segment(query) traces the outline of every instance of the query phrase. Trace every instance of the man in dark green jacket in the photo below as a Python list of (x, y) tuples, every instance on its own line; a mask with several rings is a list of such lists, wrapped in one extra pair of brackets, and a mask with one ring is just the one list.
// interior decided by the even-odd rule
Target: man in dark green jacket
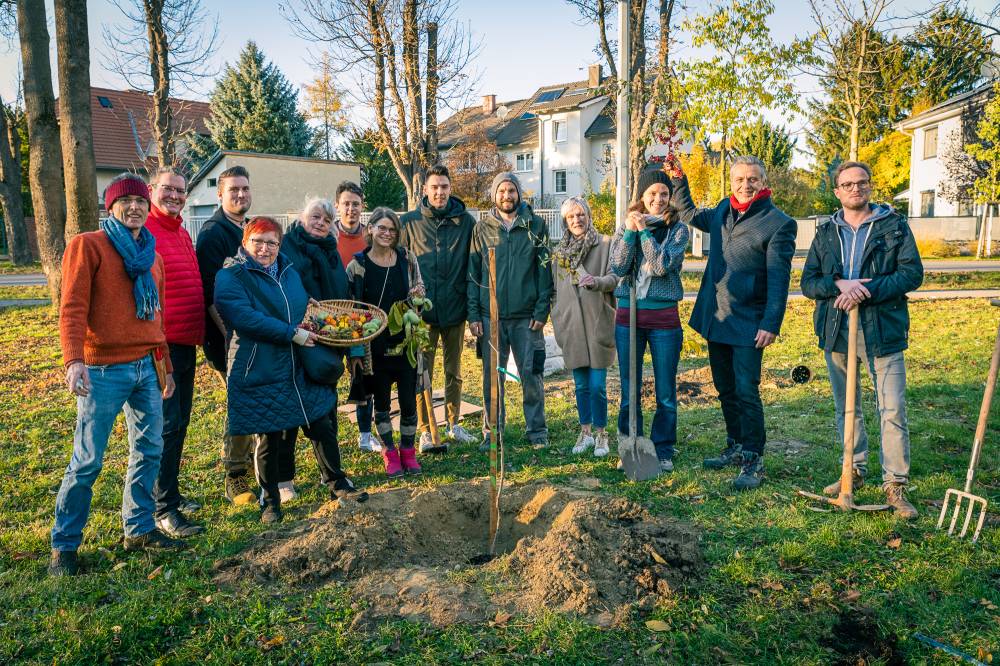
[[(462, 389), (461, 358), (467, 314), (467, 283), (470, 245), (475, 222), (460, 199), (451, 195), (450, 175), (446, 166), (439, 164), (429, 168), (425, 175), (424, 194), (418, 207), (401, 217), (402, 229), (399, 243), (416, 255), (428, 298), (432, 301), (432, 308), (422, 316), (430, 328), (430, 350), (424, 354), (425, 365), (431, 378), (438, 341), (442, 341), (448, 435), (459, 444), (471, 443), (475, 438), (459, 424)], [(447, 443), (435, 448), (429, 429), (437, 425), (428, 421), (434, 406), (425, 404), (423, 392), (417, 392), (419, 451), (423, 453), (447, 450)]]
[[(803, 294), (816, 301), (814, 324), (820, 347), (825, 351), (835, 405), (838, 432), (843, 442), (847, 366), (857, 359), (847, 359), (848, 310), (859, 307), (858, 356), (865, 360), (876, 389), (881, 435), (880, 459), (887, 502), (894, 507), (896, 515), (911, 520), (919, 514), (905, 496), (910, 463), (905, 393), (906, 384), (903, 352), (908, 346), (907, 292), (917, 289), (923, 280), (923, 269), (916, 244), (905, 217), (885, 205), (869, 203), (872, 191), (870, 166), (859, 162), (843, 162), (834, 173), (835, 193), (844, 207), (818, 228), (802, 274), (801, 287)], [(854, 489), (863, 485), (868, 451), (868, 444), (858, 390), (855, 408)], [(826, 494), (837, 495), (839, 480), (824, 488)]]
[[(527, 439), (537, 448), (545, 447), (549, 441), (545, 421), (542, 376), (545, 357), (545, 345), (542, 329), (549, 315), (554, 289), (549, 259), (547, 224), (522, 200), (520, 183), (513, 173), (503, 172), (494, 178), (490, 191), (495, 205), (485, 220), (478, 222), (473, 232), (469, 262), (468, 299), (468, 315), (470, 330), (482, 339), (484, 405), (488, 419), (490, 388), (490, 372), (495, 362), (489, 343), (489, 327), (490, 313), (488, 248), (494, 247), (496, 258), (496, 288), (499, 324), (499, 367), (505, 367), (512, 351), (521, 381)], [(499, 427), (503, 428), (504, 413), (500, 409)], [(488, 435), (484, 440), (483, 448), (489, 448)]]

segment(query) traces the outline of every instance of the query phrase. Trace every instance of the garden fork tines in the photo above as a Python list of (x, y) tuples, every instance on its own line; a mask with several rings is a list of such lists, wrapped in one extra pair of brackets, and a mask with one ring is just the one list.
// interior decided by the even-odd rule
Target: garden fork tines
[[(975, 433), (964, 489), (960, 490), (953, 488), (947, 490), (937, 525), (941, 529), (948, 514), (949, 500), (952, 500), (952, 513), (948, 531), (948, 535), (954, 535), (960, 516), (964, 509), (965, 515), (961, 530), (957, 535), (960, 538), (965, 537), (978, 509), (978, 516), (975, 520), (976, 527), (971, 540), (977, 541), (986, 516), (988, 502), (985, 498), (970, 493), (980, 457), (993, 395), (1000, 366), (1000, 326), (998, 332), (994, 347), (990, 368), (984, 391), (983, 399)], [(992, 306), (1000, 306), (1000, 299), (991, 299)]]

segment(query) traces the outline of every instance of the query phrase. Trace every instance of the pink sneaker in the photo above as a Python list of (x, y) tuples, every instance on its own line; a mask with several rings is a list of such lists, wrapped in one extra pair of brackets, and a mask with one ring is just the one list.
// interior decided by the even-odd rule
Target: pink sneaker
[(414, 448), (407, 448), (405, 449), (400, 449), (399, 454), (403, 470), (407, 474), (418, 475), (422, 473), (421, 467), (416, 459), (416, 452)]
[(387, 448), (382, 451), (382, 456), (384, 461), (386, 474), (390, 478), (397, 478), (403, 476), (403, 471), (401, 465), (399, 452), (395, 449), (389, 449)]

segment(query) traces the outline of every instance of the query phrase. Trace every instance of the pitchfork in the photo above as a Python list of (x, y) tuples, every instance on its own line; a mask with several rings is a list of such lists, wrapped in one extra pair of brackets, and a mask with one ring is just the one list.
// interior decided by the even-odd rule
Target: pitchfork
[[(967, 533), (978, 508), (978, 516), (974, 533), (971, 540), (976, 543), (985, 520), (988, 502), (985, 498), (971, 493), (971, 489), (980, 457), (993, 395), (1000, 366), (1000, 326), (998, 326), (998, 332), (993, 352), (990, 369), (986, 383), (964, 487), (963, 491), (953, 488), (947, 489), (937, 526), (941, 530), (949, 508), (949, 500), (953, 500), (951, 518), (948, 530), (949, 535), (954, 534), (964, 504), (965, 517), (958, 538), (964, 537)], [(1000, 306), (1000, 299), (991, 299), (992, 306)]]

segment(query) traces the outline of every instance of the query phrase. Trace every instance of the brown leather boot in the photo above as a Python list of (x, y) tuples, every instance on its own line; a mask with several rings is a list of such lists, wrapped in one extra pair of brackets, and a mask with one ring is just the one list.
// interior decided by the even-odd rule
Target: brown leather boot
[(905, 498), (905, 484), (891, 482), (884, 485), (887, 503), (894, 508), (895, 516), (908, 520), (916, 519), (919, 515), (917, 509)]
[[(840, 490), (841, 479), (839, 478), (827, 486), (823, 490), (823, 494), (831, 497), (835, 497), (839, 496)], [(855, 467), (852, 471), (853, 490), (856, 491), (864, 486), (864, 478)]]

